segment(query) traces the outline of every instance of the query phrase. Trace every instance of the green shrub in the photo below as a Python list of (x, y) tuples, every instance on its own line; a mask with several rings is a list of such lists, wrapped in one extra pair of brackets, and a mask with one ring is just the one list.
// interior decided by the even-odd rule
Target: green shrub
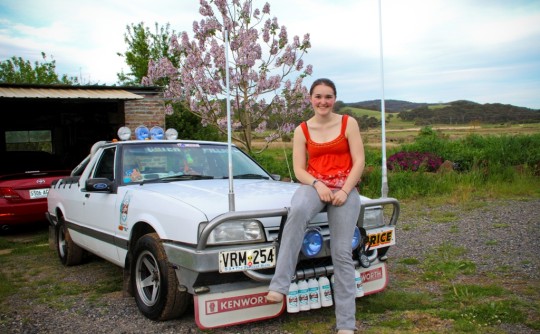
[[(528, 195), (540, 194), (540, 179), (536, 173), (535, 167), (540, 161), (540, 135), (496, 136), (484, 136), (472, 135), (460, 140), (450, 140), (426, 128), (414, 143), (392, 149), (388, 154), (392, 155), (399, 152), (429, 152), (445, 160), (449, 160), (461, 166), (461, 173), (427, 173), (423, 171), (412, 172), (406, 169), (400, 170), (389, 170), (387, 175), (389, 191), (388, 195), (402, 200), (416, 198), (445, 195), (466, 200), (473, 196), (489, 197), (491, 193), (505, 196)], [(365, 147), (366, 167), (359, 186), (360, 193), (371, 198), (381, 197), (382, 179), (382, 153), (380, 149)], [(287, 180), (292, 172), (292, 150), (280, 148), (271, 148), (253, 157), (272, 174), (278, 174)]]

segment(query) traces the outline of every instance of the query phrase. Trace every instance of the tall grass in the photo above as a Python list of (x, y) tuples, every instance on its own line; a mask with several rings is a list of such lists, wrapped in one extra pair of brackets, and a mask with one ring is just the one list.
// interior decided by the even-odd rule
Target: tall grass
[[(423, 171), (388, 171), (389, 196), (401, 199), (414, 199), (435, 196), (444, 196), (460, 201), (481, 197), (488, 198), (495, 196), (507, 197), (524, 196), (540, 196), (540, 134), (508, 136), (488, 136), (470, 135), (461, 139), (452, 140), (433, 131), (429, 128), (424, 128), (413, 143), (402, 145), (387, 152), (388, 157), (400, 151), (433, 153), (455, 164), (456, 170), (432, 173)], [(362, 194), (372, 198), (381, 197), (381, 173), (382, 155), (380, 150), (366, 147), (366, 168), (359, 187)], [(290, 149), (270, 149), (254, 157), (260, 164), (272, 173), (280, 175), (284, 178), (289, 178), (289, 167), (292, 171), (292, 153)]]
[(429, 128), (424, 128), (414, 142), (410, 144), (404, 144), (397, 150), (407, 151), (430, 152), (438, 155), (444, 159), (460, 164), (463, 169), (468, 170), (479, 167), (490, 166), (507, 166), (526, 165), (531, 166), (540, 162), (540, 134), (511, 136), (507, 135), (493, 136), (483, 136), (472, 134), (457, 140), (451, 140), (444, 136), (437, 133)]

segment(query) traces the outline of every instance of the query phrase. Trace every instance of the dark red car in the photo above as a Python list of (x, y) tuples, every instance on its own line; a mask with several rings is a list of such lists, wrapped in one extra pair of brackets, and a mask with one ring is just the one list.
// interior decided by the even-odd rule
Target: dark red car
[(66, 177), (70, 175), (70, 171), (64, 169), (61, 162), (51, 154), (43, 151), (13, 151), (0, 153), (0, 228), (4, 229), (8, 229), (17, 225), (40, 222), (46, 222), (45, 214), (47, 211), (47, 195), (52, 182), (57, 179)]

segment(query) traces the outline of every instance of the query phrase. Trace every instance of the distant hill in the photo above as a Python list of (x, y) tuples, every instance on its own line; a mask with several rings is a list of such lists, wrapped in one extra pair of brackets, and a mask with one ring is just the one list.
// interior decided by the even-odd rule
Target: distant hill
[[(406, 121), (413, 121), (418, 125), (441, 124), (467, 124), (473, 122), (478, 122), (490, 124), (505, 123), (540, 123), (540, 110), (521, 107), (505, 104), (496, 103), (481, 104), (469, 101), (462, 100), (445, 103), (432, 104), (428, 103), (415, 103), (406, 101), (392, 100), (385, 100), (385, 111), (391, 113), (399, 113), (398, 117)], [(342, 107), (351, 107), (374, 110), (380, 111), (380, 100), (367, 101), (352, 103), (343, 103)]]
[[(397, 100), (393, 100), (385, 100), (385, 111), (387, 112), (394, 113), (413, 109), (421, 107), (429, 106), (431, 104), (425, 103), (419, 103)], [(358, 102), (352, 103), (344, 103), (344, 106), (352, 107), (356, 108), (372, 110), (380, 111), (381, 104), (381, 100), (369, 100), (367, 101)]]

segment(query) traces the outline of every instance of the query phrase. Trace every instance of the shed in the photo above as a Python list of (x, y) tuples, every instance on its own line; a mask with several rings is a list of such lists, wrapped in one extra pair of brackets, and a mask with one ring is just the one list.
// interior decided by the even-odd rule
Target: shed
[(159, 88), (155, 87), (81, 86), (59, 85), (42, 85), (0, 84), (0, 152), (19, 150), (42, 150), (52, 153), (64, 162), (67, 168), (73, 167), (88, 153), (91, 146), (97, 141), (115, 139), (118, 128), (125, 125), (133, 129), (140, 125), (165, 127), (165, 113)]

